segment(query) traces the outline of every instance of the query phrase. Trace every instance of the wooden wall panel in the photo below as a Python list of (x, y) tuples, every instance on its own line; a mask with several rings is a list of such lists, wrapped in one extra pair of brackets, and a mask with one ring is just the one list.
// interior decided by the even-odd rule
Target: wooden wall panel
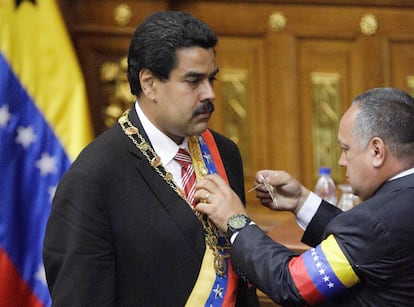
[(110, 35), (98, 35), (84, 34), (76, 37), (76, 42), (81, 63), (84, 75), (88, 85), (88, 96), (90, 105), (93, 111), (93, 122), (96, 136), (108, 128), (105, 124), (105, 111), (111, 101), (113, 93), (109, 93), (106, 89), (105, 83), (102, 79), (102, 68), (105, 63), (112, 62), (117, 63), (122, 58), (127, 56), (130, 36)]
[[(342, 112), (349, 106), (351, 98), (349, 93), (352, 92), (354, 76), (358, 74), (353, 64), (357, 59), (358, 55), (356, 52), (355, 41), (349, 40), (339, 40), (302, 39), (298, 45), (298, 74), (300, 78), (299, 90), (302, 94), (300, 98), (300, 128), (302, 132), (300, 136), (301, 150), (303, 158), (301, 168), (303, 176), (303, 180), (308, 183), (308, 187), (312, 189), (317, 179), (319, 166), (327, 166), (331, 168), (333, 172), (333, 177), (337, 183), (343, 182), (343, 175), (337, 163), (340, 152), (336, 136), (340, 117)], [(322, 76), (326, 75), (328, 79), (330, 75), (337, 76), (339, 89), (329, 88), (330, 84), (325, 85), (327, 90), (338, 91), (330, 95), (337, 95), (339, 102), (337, 108), (328, 105), (328, 101), (321, 102), (326, 104), (324, 109), (320, 110), (315, 107), (314, 95), (315, 87), (311, 79), (314, 74)], [(329, 110), (336, 113), (331, 115), (332, 121), (336, 123), (332, 128), (334, 131), (334, 137), (330, 139), (331, 142), (322, 148), (315, 148), (319, 145), (315, 138), (315, 130), (317, 129), (316, 118), (323, 116), (325, 114), (329, 114)], [(317, 165), (315, 159), (319, 155), (324, 155), (317, 161), (322, 161), (321, 165)]]
[(411, 93), (411, 95), (414, 95), (414, 39), (409, 40), (394, 40), (389, 42), (390, 72), (390, 85), (403, 89)]

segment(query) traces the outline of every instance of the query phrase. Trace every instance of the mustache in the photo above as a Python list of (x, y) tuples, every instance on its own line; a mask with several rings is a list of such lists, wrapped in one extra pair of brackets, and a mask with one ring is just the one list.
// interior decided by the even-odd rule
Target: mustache
[(208, 101), (203, 102), (200, 106), (196, 108), (194, 112), (194, 116), (198, 115), (199, 114), (206, 113), (210, 113), (214, 112), (215, 108), (213, 102), (210, 100), (206, 100)]

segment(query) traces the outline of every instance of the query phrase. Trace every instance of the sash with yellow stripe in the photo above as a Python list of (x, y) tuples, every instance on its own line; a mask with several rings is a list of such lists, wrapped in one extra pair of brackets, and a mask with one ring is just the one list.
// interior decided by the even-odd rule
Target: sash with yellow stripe
[[(238, 284), (238, 278), (232, 268), (230, 258), (225, 258), (227, 270), (224, 276), (220, 276), (215, 272), (214, 265), (215, 260), (212, 249), (206, 244), (205, 252), (198, 278), (192, 292), (189, 297), (186, 304), (187, 307), (212, 306), (235, 306)], [(199, 136), (189, 138), (189, 147), (198, 181), (208, 174), (218, 174), (228, 182), (227, 177), (223, 163), (213, 136), (209, 130), (207, 130)], [(219, 244), (224, 244), (226, 238), (218, 237)]]

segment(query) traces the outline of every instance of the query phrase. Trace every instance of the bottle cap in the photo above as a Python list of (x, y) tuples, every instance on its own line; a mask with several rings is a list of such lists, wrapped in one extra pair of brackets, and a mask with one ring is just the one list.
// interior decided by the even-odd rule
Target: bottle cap
[(331, 169), (328, 167), (320, 167), (319, 170), (319, 174), (322, 175), (330, 175), (331, 173)]

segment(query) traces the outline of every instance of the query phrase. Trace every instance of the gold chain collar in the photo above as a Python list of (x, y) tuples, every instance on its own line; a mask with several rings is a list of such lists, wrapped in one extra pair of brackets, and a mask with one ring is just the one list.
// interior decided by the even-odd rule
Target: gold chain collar
[(203, 227), (207, 245), (212, 249), (214, 257), (214, 269), (219, 276), (226, 276), (227, 267), (225, 259), (230, 258), (230, 253), (231, 245), (227, 240), (223, 247), (219, 243), (219, 236), (217, 227), (204, 215), (195, 210), (193, 206), (186, 199), (184, 191), (177, 186), (173, 180), (172, 174), (166, 170), (162, 163), (160, 158), (151, 146), (139, 132), (138, 128), (134, 127), (129, 119), (128, 115), (131, 109), (127, 109), (118, 120), (118, 122), (122, 128), (125, 134), (140, 151), (152, 167), (163, 180), (188, 204), (200, 221)]

